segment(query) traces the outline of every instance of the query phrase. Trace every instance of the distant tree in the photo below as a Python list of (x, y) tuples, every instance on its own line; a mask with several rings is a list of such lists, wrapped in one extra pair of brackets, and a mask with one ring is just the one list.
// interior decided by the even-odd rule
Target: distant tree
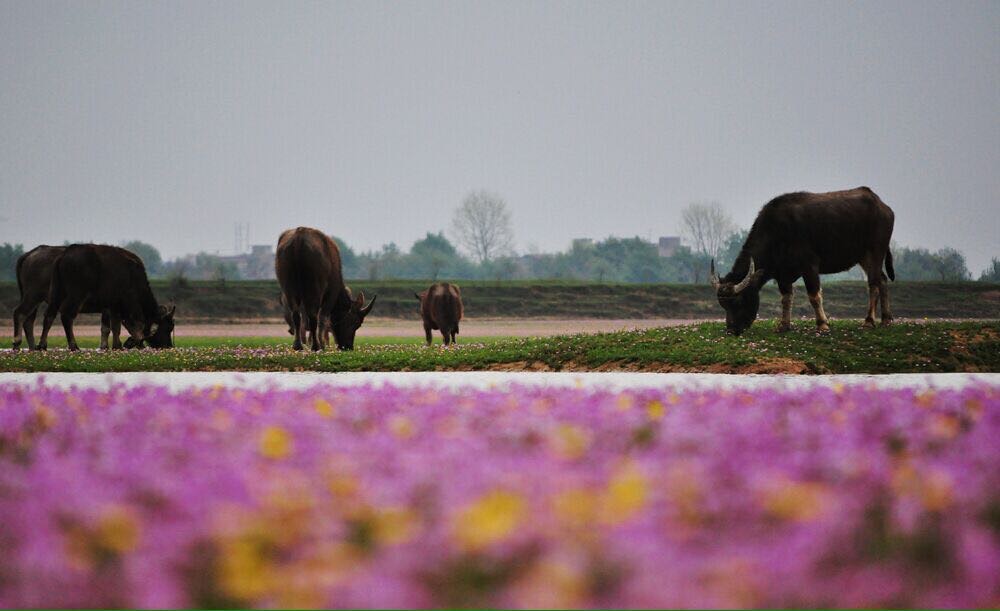
[(743, 229), (730, 234), (725, 244), (715, 258), (716, 269), (720, 276), (725, 275), (733, 266), (749, 234), (749, 230)]
[(945, 281), (967, 280), (970, 276), (964, 257), (960, 252), (952, 248), (944, 248), (933, 253), (924, 248), (910, 248), (891, 245), (897, 279), (924, 281), (934, 280)]
[(481, 264), (508, 253), (512, 249), (513, 239), (513, 231), (511, 225), (511, 215), (503, 199), (497, 195), (480, 190), (467, 195), (453, 217), (452, 231), (458, 242), (470, 252)]
[(9, 243), (4, 243), (0, 248), (0, 280), (10, 281), (16, 279), (16, 261), (24, 252), (22, 244), (13, 245)]
[(164, 271), (164, 265), (160, 254), (158, 250), (150, 244), (136, 240), (123, 243), (121, 247), (134, 253), (142, 260), (148, 275), (152, 277), (158, 277), (162, 275)]
[(732, 219), (718, 202), (698, 202), (688, 205), (682, 212), (682, 222), (684, 234), (691, 242), (693, 251), (707, 255), (714, 258), (718, 258), (720, 252), (726, 244), (736, 227)]
[(985, 269), (978, 279), (983, 282), (1000, 282), (1000, 259), (993, 257), (990, 266)]
[(442, 271), (455, 262), (459, 256), (455, 248), (442, 232), (436, 234), (428, 232), (424, 238), (416, 241), (410, 249), (410, 256), (417, 276), (437, 280)]
[(664, 259), (664, 280), (672, 282), (701, 284), (708, 282), (711, 257), (701, 252), (694, 252), (689, 246), (679, 246), (671, 256)]
[(938, 275), (940, 280), (968, 280), (970, 276), (964, 255), (955, 249), (949, 247), (938, 250), (934, 255), (934, 268)]
[(362, 275), (359, 263), (358, 256), (355, 252), (345, 241), (340, 238), (335, 236), (331, 236), (338, 246), (341, 258), (342, 268), (343, 274), (345, 278), (356, 278)]

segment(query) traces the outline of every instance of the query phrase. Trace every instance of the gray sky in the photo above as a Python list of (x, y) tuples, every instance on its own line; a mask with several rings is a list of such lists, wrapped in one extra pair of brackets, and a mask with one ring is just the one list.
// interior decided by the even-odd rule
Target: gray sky
[(896, 211), (896, 241), (935, 249), (949, 244), (965, 252), (975, 276), (1000, 247), (1000, 2), (590, 3), (349, 3), (27, 2), (0, 0), (0, 218), (0, 242), (150, 241), (169, 257), (200, 250), (232, 250), (234, 221), (250, 222), (252, 243), (273, 243), (283, 228), (306, 224), (336, 234), (356, 248), (370, 249), (392, 240), (405, 249), (425, 232), (446, 229), (464, 193), (481, 187), (503, 195), (512, 210), (518, 249), (562, 250), (575, 237), (677, 234), (681, 207), (695, 200), (718, 200), (746, 227), (769, 198), (791, 190), (826, 191), (868, 184)]

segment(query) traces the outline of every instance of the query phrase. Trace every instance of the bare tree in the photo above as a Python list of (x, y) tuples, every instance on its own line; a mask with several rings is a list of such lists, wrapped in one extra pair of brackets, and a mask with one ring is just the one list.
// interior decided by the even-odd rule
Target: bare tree
[(682, 212), (683, 233), (691, 242), (693, 251), (707, 255), (714, 258), (718, 258), (720, 252), (726, 245), (728, 238), (734, 233), (736, 226), (732, 219), (718, 202), (697, 202), (689, 205)]
[(511, 216), (503, 199), (497, 195), (482, 190), (472, 192), (466, 196), (461, 205), (456, 211), (452, 223), (452, 231), (457, 241), (482, 263), (489, 261), (510, 251), (513, 243), (513, 234), (511, 226)]

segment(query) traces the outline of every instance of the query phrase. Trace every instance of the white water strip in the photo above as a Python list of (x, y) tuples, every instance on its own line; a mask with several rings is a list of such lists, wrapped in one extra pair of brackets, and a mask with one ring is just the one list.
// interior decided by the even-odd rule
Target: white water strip
[(271, 388), (296, 389), (321, 384), (340, 387), (392, 385), (402, 387), (427, 387), (453, 389), (474, 388), (484, 389), (523, 386), (567, 387), (613, 390), (657, 388), (684, 390), (689, 389), (791, 389), (838, 385), (862, 385), (880, 388), (926, 388), (953, 389), (975, 384), (985, 384), (1000, 387), (1000, 373), (893, 374), (881, 375), (747, 375), (692, 373), (661, 373), (599, 372), (587, 373), (529, 372), (357, 372), (335, 373), (299, 372), (135, 372), (113, 373), (51, 373), (0, 373), (0, 387), (11, 385), (33, 387), (40, 384), (51, 387), (107, 389), (112, 386), (158, 385), (176, 391), (220, 385), (233, 388)]

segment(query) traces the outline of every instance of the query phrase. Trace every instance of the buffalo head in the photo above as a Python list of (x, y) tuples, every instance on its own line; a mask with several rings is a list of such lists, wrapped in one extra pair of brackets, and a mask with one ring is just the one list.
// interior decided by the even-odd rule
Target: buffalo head
[(726, 312), (726, 329), (728, 333), (738, 336), (752, 325), (757, 316), (760, 302), (759, 293), (761, 286), (760, 280), (765, 270), (755, 270), (755, 265), (751, 256), (748, 273), (740, 281), (722, 280), (716, 273), (713, 260), (711, 264), (711, 281), (717, 292), (717, 299)]
[(346, 312), (335, 312), (331, 318), (333, 334), (339, 350), (353, 350), (355, 337), (357, 331), (363, 323), (364, 319), (370, 312), (376, 299), (376, 294), (366, 306), (363, 291), (358, 294), (357, 298), (351, 298), (349, 307)]
[(142, 336), (137, 338), (135, 333), (123, 344), (126, 349), (148, 346), (155, 349), (164, 349), (173, 347), (174, 316), (177, 306), (159, 306), (154, 320), (148, 322), (142, 329)]

